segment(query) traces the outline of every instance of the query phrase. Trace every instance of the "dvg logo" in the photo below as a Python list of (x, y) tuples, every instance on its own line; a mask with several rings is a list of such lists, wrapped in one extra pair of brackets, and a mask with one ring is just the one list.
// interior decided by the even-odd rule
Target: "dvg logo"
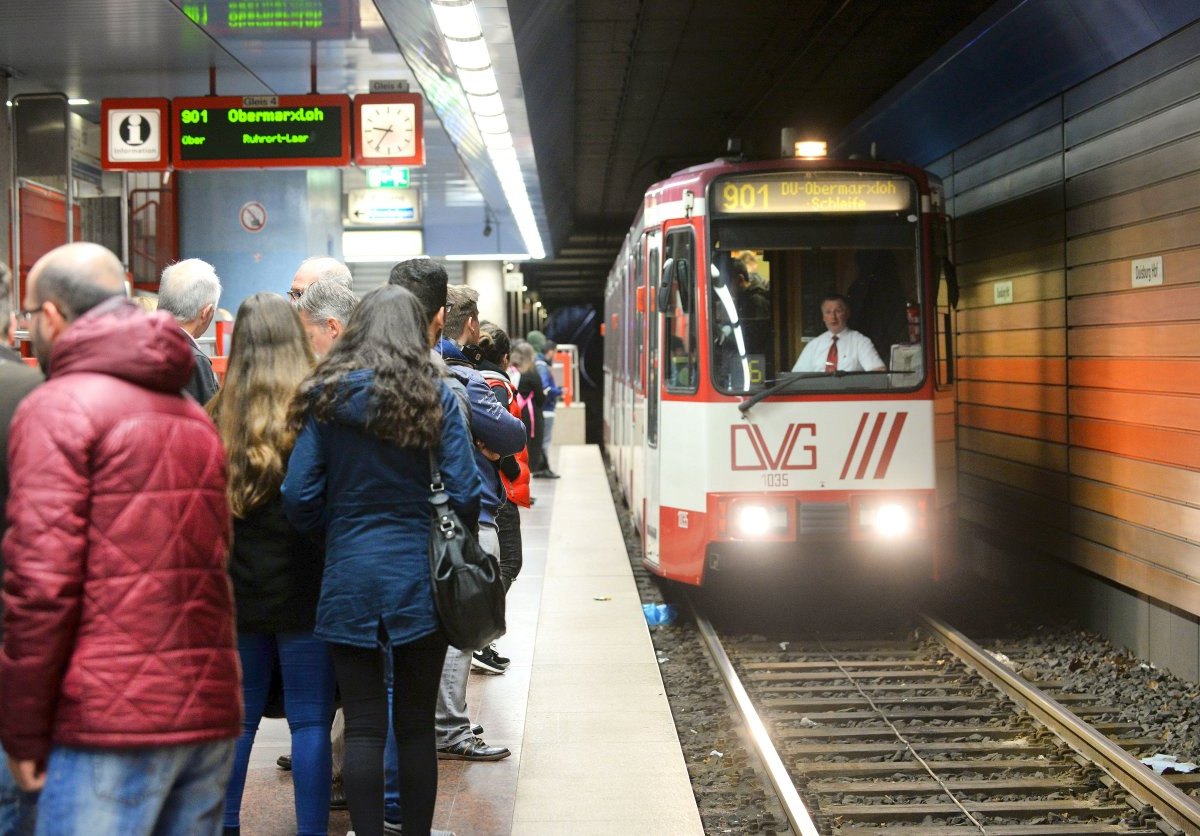
[[(748, 424), (733, 425), (730, 429), (731, 469), (735, 471), (800, 471), (818, 469), (817, 444), (799, 444), (800, 439), (816, 441), (818, 425), (811, 423), (793, 423), (788, 425), (781, 440), (776, 445), (769, 442), (758, 425)], [(887, 474), (908, 416), (906, 412), (862, 412), (844, 459), (838, 479), (843, 480), (884, 479)]]

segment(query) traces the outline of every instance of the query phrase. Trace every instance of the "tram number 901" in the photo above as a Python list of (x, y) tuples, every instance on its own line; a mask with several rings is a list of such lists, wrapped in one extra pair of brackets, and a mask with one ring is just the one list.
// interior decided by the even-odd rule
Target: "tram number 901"
[(208, 109), (185, 109), (180, 112), (180, 120), (182, 124), (196, 124), (208, 122)]
[(765, 211), (769, 210), (769, 190), (767, 185), (758, 185), (731, 183), (727, 183), (722, 186), (721, 195), (723, 212)]

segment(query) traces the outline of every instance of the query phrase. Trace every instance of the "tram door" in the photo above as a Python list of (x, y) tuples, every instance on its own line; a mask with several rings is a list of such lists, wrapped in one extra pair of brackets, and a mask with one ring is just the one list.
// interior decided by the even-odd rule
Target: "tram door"
[(645, 303), (648, 324), (647, 347), (647, 383), (646, 388), (645, 511), (643, 523), (645, 561), (656, 568), (660, 561), (659, 533), (660, 481), (659, 434), (660, 414), (660, 395), (659, 352), (662, 322), (656, 296), (661, 274), (660, 247), (660, 232), (651, 230), (646, 237), (646, 296)]

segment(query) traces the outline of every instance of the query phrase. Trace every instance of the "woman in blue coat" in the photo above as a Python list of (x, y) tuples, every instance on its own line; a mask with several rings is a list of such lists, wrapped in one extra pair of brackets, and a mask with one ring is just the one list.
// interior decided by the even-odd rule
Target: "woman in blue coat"
[(441, 630), (433, 599), (428, 560), (430, 475), (429, 450), (433, 447), (451, 502), (466, 526), (475, 527), (481, 486), (466, 425), (456, 399), (429, 360), (426, 317), (414, 295), (391, 284), (368, 293), (357, 306), (341, 338), (300, 389), (291, 409), (298, 434), (282, 489), (286, 514), (297, 528), (325, 535), (326, 555), (314, 635), (329, 642), (346, 718), (345, 789), (354, 829), (361, 836), (376, 836), (383, 831), (383, 759), (388, 713), (383, 649), (390, 648), (394, 672), (393, 724), (398, 747), (404, 834), (429, 834), (437, 789), (434, 708), (447, 641)]

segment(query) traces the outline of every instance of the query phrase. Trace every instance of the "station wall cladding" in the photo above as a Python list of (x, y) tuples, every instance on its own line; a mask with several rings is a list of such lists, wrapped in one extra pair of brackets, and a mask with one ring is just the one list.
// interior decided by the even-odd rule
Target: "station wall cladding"
[(1015, 552), (1053, 554), (1093, 574), (1058, 593), (1072, 598), (1082, 584), (1091, 622), (1112, 638), (1185, 674), (1198, 674), (1200, 593), (1200, 179), (1200, 26), (1191, 26), (965, 144), (929, 166), (945, 180), (956, 227), (956, 258), (962, 292), (958, 318), (960, 515), (965, 533)]

